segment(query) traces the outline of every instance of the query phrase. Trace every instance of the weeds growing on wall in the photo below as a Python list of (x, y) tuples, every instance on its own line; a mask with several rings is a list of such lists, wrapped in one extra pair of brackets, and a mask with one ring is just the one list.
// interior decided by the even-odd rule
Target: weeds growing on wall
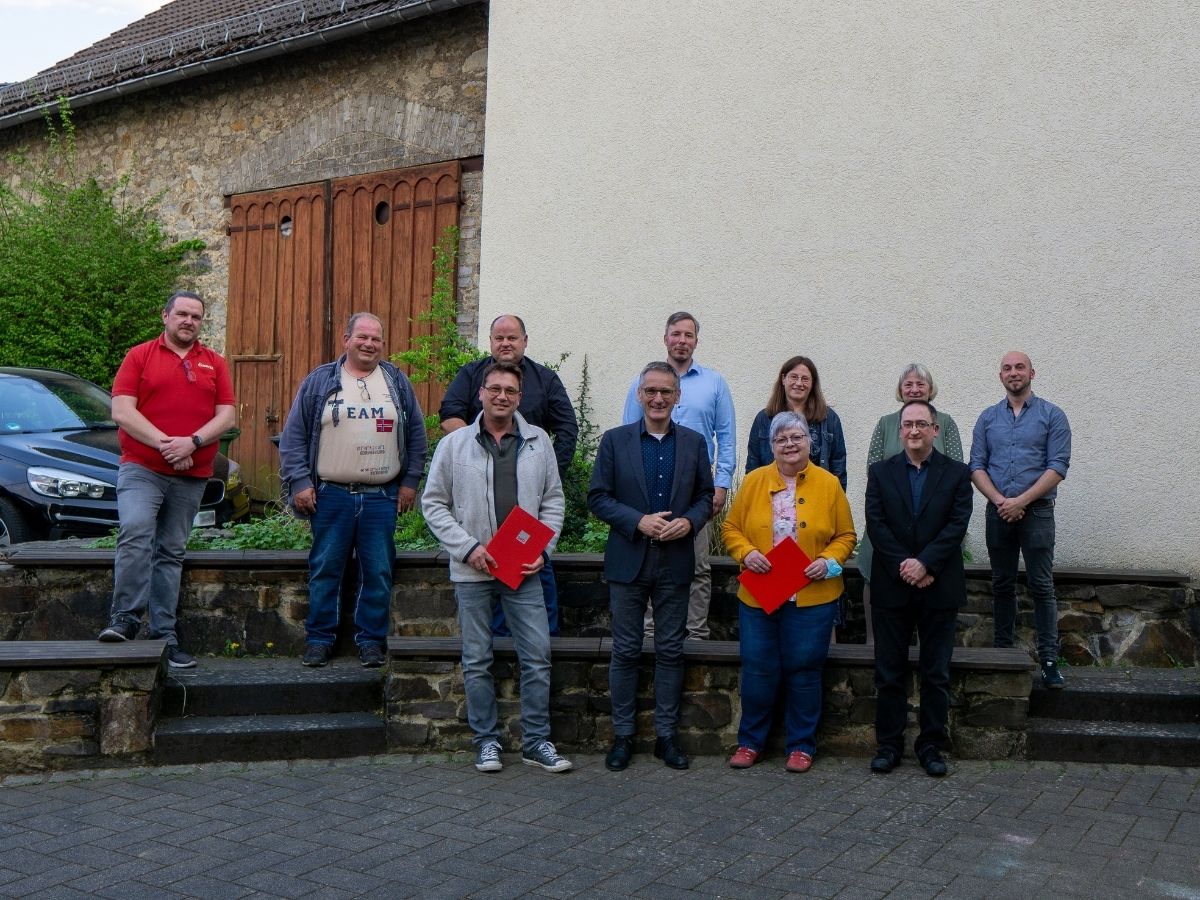
[(171, 242), (154, 216), (158, 197), (139, 204), (128, 197), (128, 175), (105, 176), (77, 171), (74, 127), (66, 100), (62, 100), (55, 115), (46, 114), (46, 147), (37, 164), (24, 152), (8, 157), (10, 180), (0, 184), (0, 364), (40, 366), (64, 369), (108, 387), (128, 348), (161, 332), (160, 311), (165, 300), (189, 272), (188, 256), (205, 248), (201, 240)]

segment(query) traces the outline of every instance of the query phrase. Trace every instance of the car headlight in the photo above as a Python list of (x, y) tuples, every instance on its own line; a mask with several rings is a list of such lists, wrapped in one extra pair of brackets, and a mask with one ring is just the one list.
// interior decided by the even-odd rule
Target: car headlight
[(45, 468), (30, 468), (27, 473), (27, 479), (30, 486), (34, 491), (45, 496), (60, 498), (80, 498), (101, 499), (107, 489), (115, 487), (108, 483), (86, 476), (61, 470)]

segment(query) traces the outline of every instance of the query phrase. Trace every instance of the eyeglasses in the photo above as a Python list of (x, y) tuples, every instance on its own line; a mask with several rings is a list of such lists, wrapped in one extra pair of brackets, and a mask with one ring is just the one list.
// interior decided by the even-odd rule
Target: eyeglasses
[(918, 430), (923, 431), (933, 427), (934, 423), (922, 419), (917, 421), (904, 421), (900, 423), (900, 430), (905, 431)]
[(367, 384), (364, 378), (358, 377), (356, 380), (360, 393), (360, 398), (365, 401), (371, 400)]
[(506, 397), (513, 398), (519, 396), (521, 392), (518, 388), (510, 387), (504, 387), (497, 385), (489, 385), (482, 388), (488, 395), (494, 398), (502, 394)]
[(772, 444), (779, 447), (798, 446), (802, 446), (809, 440), (807, 436), (799, 435), (801, 436), (780, 436), (773, 439)]
[(665, 399), (669, 399), (674, 396), (676, 392), (674, 388), (656, 388), (642, 387), (641, 392), (651, 399), (658, 397)]
[(785, 377), (784, 382), (789, 385), (806, 384), (812, 384), (813, 381), (811, 377), (806, 375), (798, 375), (792, 374)]
[(182, 362), (182, 366), (186, 377), (189, 383), (196, 383), (196, 376), (193, 370), (190, 360), (184, 359)]

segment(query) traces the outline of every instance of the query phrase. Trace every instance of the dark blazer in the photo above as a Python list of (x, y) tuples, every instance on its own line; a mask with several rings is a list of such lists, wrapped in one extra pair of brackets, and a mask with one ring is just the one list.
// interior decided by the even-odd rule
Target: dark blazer
[[(901, 608), (914, 601), (935, 609), (959, 608), (965, 604), (965, 577), (961, 546), (972, 514), (972, 488), (968, 466), (947, 457), (935, 449), (927, 464), (929, 468), (923, 488), (920, 509), (913, 515), (911, 490), (904, 452), (875, 463), (869, 468), (865, 507), (868, 535), (874, 548), (871, 570), (871, 604), (883, 608)], [(920, 560), (934, 577), (933, 584), (920, 590), (904, 582), (899, 575), (900, 564), (909, 557)]]
[[(650, 508), (641, 450), (642, 419), (634, 423), (611, 429), (602, 435), (594, 465), (588, 497), (589, 508), (600, 519), (611, 525), (605, 555), (604, 574), (609, 581), (627, 583), (635, 580), (646, 555), (650, 540), (636, 529), (643, 515), (663, 511)], [(683, 583), (691, 583), (695, 563), (694, 536), (711, 517), (714, 488), (707, 446), (703, 437), (693, 430), (675, 423), (675, 465), (670, 504), (673, 517), (685, 516), (692, 524), (691, 536), (662, 544), (669, 572)]]

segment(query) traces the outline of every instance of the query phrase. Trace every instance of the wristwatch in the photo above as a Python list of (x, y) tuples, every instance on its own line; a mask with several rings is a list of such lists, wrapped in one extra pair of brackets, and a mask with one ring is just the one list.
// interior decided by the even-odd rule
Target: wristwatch
[(203, 445), (203, 441), (198, 435), (192, 434), (191, 439), (197, 449), (201, 448)]

